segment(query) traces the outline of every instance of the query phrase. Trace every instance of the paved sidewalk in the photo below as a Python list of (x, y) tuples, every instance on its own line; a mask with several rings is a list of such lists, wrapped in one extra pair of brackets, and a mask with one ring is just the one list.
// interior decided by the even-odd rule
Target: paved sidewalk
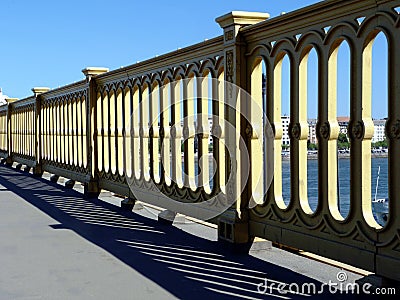
[[(268, 283), (314, 283), (319, 287), (323, 282), (335, 281), (339, 268), (271, 247), (261, 251), (253, 251), (248, 255), (230, 255), (217, 241), (216, 229), (186, 220), (173, 226), (162, 225), (156, 221), (158, 211), (148, 207), (132, 212), (122, 211), (118, 206), (120, 198), (112, 197), (110, 193), (102, 193), (100, 199), (83, 200), (78, 183), (77, 190), (67, 190), (61, 182), (54, 184), (45, 178), (37, 179), (26, 173), (0, 165), (0, 299), (175, 299), (219, 299), (310, 298), (305, 295), (281, 294), (275, 289), (267, 289), (265, 294), (258, 293), (257, 288), (262, 287), (266, 278)], [(363, 276), (346, 271), (349, 283)], [(324, 298), (335, 298), (339, 295), (324, 294)]]

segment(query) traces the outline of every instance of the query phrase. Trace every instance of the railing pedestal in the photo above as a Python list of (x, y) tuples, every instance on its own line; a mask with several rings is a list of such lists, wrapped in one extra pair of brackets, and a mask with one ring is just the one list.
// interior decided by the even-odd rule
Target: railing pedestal
[(87, 183), (84, 183), (84, 197), (85, 199), (96, 198), (100, 195), (101, 189), (100, 189), (97, 181), (93, 180), (92, 180)]
[(13, 161), (11, 157), (9, 155), (6, 159), (6, 166), (11, 167), (13, 163)]
[[(238, 112), (243, 115), (244, 109), (244, 104), (238, 91), (234, 87), (240, 88), (244, 90), (248, 88), (245, 54), (246, 50), (239, 34), (241, 28), (261, 22), (269, 18), (269, 14), (265, 13), (246, 12), (236, 11), (222, 16), (216, 19), (224, 32), (224, 52), (225, 64), (224, 78), (225, 82), (224, 99), (224, 115), (226, 122), (237, 130), (229, 130), (229, 126), (225, 128), (225, 141), (228, 149), (240, 149), (240, 138), (246, 136), (241, 118), (238, 118)], [(225, 164), (227, 167), (226, 174), (229, 179), (226, 184), (227, 196), (232, 204), (231, 208), (224, 212), (218, 219), (218, 238), (221, 243), (227, 245), (231, 252), (247, 253), (252, 245), (253, 238), (249, 236), (249, 229), (247, 205), (249, 197), (242, 189), (246, 183), (241, 174), (242, 152), (231, 150)], [(233, 171), (229, 169), (234, 162)]]
[(249, 236), (249, 226), (248, 222), (239, 220), (239, 219), (233, 217), (233, 218), (228, 217), (226, 213), (220, 217), (218, 221), (218, 241), (226, 248), (231, 252), (236, 253), (248, 253), (253, 242), (253, 238)]
[(40, 177), (38, 178), (42, 177), (43, 173), (44, 173), (41, 167), (41, 165), (37, 165), (33, 167), (33, 176), (36, 177)]
[(57, 183), (57, 182), (59, 178), (59, 176), (55, 174), (53, 174), (52, 176), (51, 174), (50, 181), (53, 183)]
[(122, 209), (124, 210), (131, 211), (133, 210), (135, 203), (135, 199), (131, 198), (124, 198), (126, 199), (122, 200), (120, 204)]
[(75, 181), (71, 179), (69, 179), (69, 180), (65, 182), (65, 187), (69, 189), (72, 189), (74, 187), (75, 183)]
[(158, 222), (162, 224), (168, 225), (172, 225), (176, 216), (176, 212), (175, 212), (168, 210), (164, 210), (158, 214)]
[(172, 225), (174, 222), (179, 223), (185, 223), (186, 219), (184, 215), (168, 210), (164, 210), (158, 214), (158, 222), (165, 225)]

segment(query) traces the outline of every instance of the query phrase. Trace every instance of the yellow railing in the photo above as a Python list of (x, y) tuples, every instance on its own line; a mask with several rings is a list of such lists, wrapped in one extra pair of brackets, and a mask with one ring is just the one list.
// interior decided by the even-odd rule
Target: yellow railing
[[(15, 161), (33, 168), (34, 174), (40, 175), (45, 171), (84, 183), (86, 195), (96, 196), (103, 189), (156, 204), (171, 210), (198, 217), (207, 216), (219, 225), (219, 239), (247, 245), (257, 236), (344, 262), (375, 272), (379, 275), (400, 280), (400, 216), (400, 154), (400, 78), (399, 74), (400, 32), (399, 1), (345, 0), (329, 0), (269, 20), (267, 14), (234, 12), (216, 19), (224, 31), (222, 36), (152, 59), (110, 72), (106, 69), (90, 68), (83, 70), (87, 80), (53, 90), (34, 89), (35, 96), (0, 107), (0, 154), (10, 164)], [(386, 129), (388, 142), (389, 174), (388, 178), (389, 220), (383, 227), (374, 220), (371, 204), (371, 141), (373, 131), (371, 96), (372, 48), (375, 38), (381, 31), (386, 36), (388, 47), (388, 92)], [(350, 210), (346, 219), (341, 215), (338, 203), (337, 143), (339, 132), (337, 117), (337, 53), (341, 43), (348, 43), (350, 51), (350, 120), (348, 130), (351, 144), (350, 157)], [(317, 52), (318, 80), (318, 119), (317, 123), (318, 155), (318, 204), (314, 211), (310, 206), (307, 185), (307, 142), (309, 131), (307, 108), (308, 56), (313, 49)], [(290, 62), (290, 195), (286, 200), (283, 191), (281, 148), (283, 134), (282, 109), (282, 63), (286, 56)], [(265, 101), (262, 92), (263, 64), (266, 78)]]
[[(204, 134), (201, 138), (197, 135), (199, 147), (198, 160), (206, 163), (198, 179), (201, 189), (195, 183), (195, 167), (194, 144), (196, 129), (194, 125), (194, 108), (208, 112), (209, 98), (218, 97), (218, 79), (223, 79), (222, 38), (216, 38), (142, 63), (103, 74), (96, 77), (96, 95), (92, 121), (96, 145), (98, 150), (94, 157), (93, 166), (99, 180), (100, 188), (115, 190), (122, 194), (130, 194), (126, 180), (128, 176), (131, 188), (145, 192), (141, 197), (146, 199), (150, 181), (166, 194), (179, 200), (185, 200), (191, 202), (207, 199), (213, 194), (209, 185), (208, 166), (207, 159), (201, 160), (208, 152), (208, 136)], [(218, 151), (214, 151), (214, 155), (219, 156)], [(208, 93), (214, 90), (214, 96)], [(164, 147), (159, 146), (160, 141)]]
[(1, 106), (0, 109), (0, 151), (3, 155), (3, 157), (6, 157), (8, 154), (8, 142), (7, 138), (8, 134), (7, 125), (7, 115), (8, 111), (7, 106)]
[(42, 170), (50, 172), (84, 182), (90, 180), (88, 164), (88, 154), (87, 115), (87, 94), (88, 94), (86, 81), (82, 81), (75, 84), (40, 94), (40, 154)]
[[(251, 234), (273, 240), (280, 243), (307, 250), (376, 272), (384, 276), (400, 279), (399, 266), (400, 193), (399, 188), (400, 164), (399, 121), (399, 78), (398, 74), (400, 38), (398, 9), (400, 1), (324, 1), (307, 8), (264, 22), (243, 28), (239, 35), (246, 41), (244, 49), (247, 71), (244, 75), (249, 90), (261, 90), (261, 64), (263, 60), (266, 67), (266, 115), (275, 131), (274, 165), (273, 180), (262, 203), (249, 211), (249, 225)], [(389, 168), (388, 175), (389, 218), (384, 228), (373, 218), (371, 193), (371, 141), (374, 131), (372, 104), (372, 59), (378, 64), (388, 64), (388, 86), (381, 89), (388, 89), (388, 100), (380, 99), (382, 105), (387, 107), (388, 115), (386, 123)], [(338, 58), (338, 49), (342, 43), (348, 43), (350, 51), (350, 117), (348, 132), (351, 144), (350, 155), (350, 207), (348, 216), (344, 219), (339, 210), (338, 195), (337, 142), (339, 131), (337, 119), (337, 106), (342, 104), (338, 102), (337, 80)], [(307, 60), (312, 49), (316, 49), (318, 69), (318, 120), (317, 125), (318, 147), (318, 204), (315, 212), (310, 209), (307, 191), (307, 139), (308, 135), (307, 110)], [(285, 202), (282, 195), (282, 174), (280, 146), (282, 137), (281, 101), (282, 81), (282, 62), (286, 55), (290, 60), (290, 123), (289, 128), (290, 142), (290, 198)], [(381, 58), (372, 56), (372, 48), (375, 38), (382, 31), (388, 43), (387, 53), (382, 53)], [(261, 101), (261, 97), (252, 93), (256, 103)], [(388, 57), (387, 63), (382, 57)]]

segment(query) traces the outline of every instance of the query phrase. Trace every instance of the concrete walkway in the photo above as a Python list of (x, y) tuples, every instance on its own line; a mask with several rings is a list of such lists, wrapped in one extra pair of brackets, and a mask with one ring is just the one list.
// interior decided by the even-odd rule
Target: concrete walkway
[[(121, 199), (114, 197), (109, 193), (102, 193), (100, 199), (84, 200), (79, 190), (81, 186), (77, 184), (77, 190), (67, 190), (62, 183), (54, 184), (47, 180), (49, 173), (39, 180), (27, 173), (0, 165), (0, 299), (175, 299), (233, 299), (237, 298), (254, 299), (272, 298), (276, 299), (309, 298), (305, 295), (290, 293), (283, 294), (274, 287), (281, 283), (312, 283), (319, 286), (330, 281), (337, 282), (336, 277), (341, 269), (266, 245), (265, 250), (251, 251), (249, 255), (231, 255), (217, 241), (216, 229), (186, 220), (170, 226), (161, 224), (156, 221), (158, 210), (146, 206), (133, 212), (122, 211), (117, 205)], [(345, 270), (349, 283), (363, 276)], [(336, 298), (342, 294), (332, 294), (325, 292), (324, 298)], [(265, 281), (269, 284), (269, 288), (264, 288)], [(260, 295), (258, 288), (265, 293)]]

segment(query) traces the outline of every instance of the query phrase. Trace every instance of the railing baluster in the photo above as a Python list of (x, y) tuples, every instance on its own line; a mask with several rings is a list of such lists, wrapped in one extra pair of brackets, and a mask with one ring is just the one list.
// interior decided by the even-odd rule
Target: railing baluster
[(150, 157), (152, 158), (150, 163), (151, 169), (151, 176), (158, 184), (160, 181), (160, 170), (159, 166), (160, 162), (159, 155), (159, 140), (160, 142), (159, 133), (159, 111), (160, 89), (158, 83), (153, 85), (151, 95), (150, 102), (150, 119), (149, 123), (152, 131), (151, 137), (150, 135), (152, 152)]
[(170, 130), (170, 123), (169, 116), (172, 108), (171, 108), (169, 99), (171, 99), (171, 85), (170, 81), (166, 80), (163, 85), (162, 88), (161, 111), (161, 123), (163, 135), (161, 140), (162, 144), (161, 146), (162, 154), (162, 169), (164, 173), (164, 179), (167, 186), (170, 186), (172, 182), (171, 179), (171, 161), (170, 157), (171, 151), (170, 152), (171, 147)]
[(107, 164), (108, 172), (113, 173), (112, 164), (113, 160), (112, 159), (112, 150), (111, 145), (112, 147), (111, 141), (112, 137), (111, 126), (111, 113), (112, 115), (111, 108), (111, 101), (112, 93), (109, 92), (111, 91), (107, 91), (107, 99), (106, 97), (107, 105), (106, 113), (107, 119), (106, 117), (107, 122), (105, 124), (107, 132), (108, 132), (107, 137), (107, 145), (108, 145), (106, 154), (108, 158)]
[(141, 125), (140, 124), (141, 130), (141, 148), (142, 152), (141, 159), (143, 177), (146, 181), (150, 181), (150, 168), (149, 145), (149, 110), (151, 99), (151, 92), (150, 87), (147, 83), (143, 88), (142, 93), (142, 98), (140, 103)]
[(224, 73), (220, 72), (218, 78), (213, 78), (212, 85), (212, 101), (213, 123), (213, 157), (217, 164), (216, 169), (214, 173), (213, 185), (213, 189), (217, 189), (220, 188), (221, 192), (225, 194), (225, 174), (226, 170), (225, 165), (225, 155), (224, 132)]
[(66, 106), (66, 100), (64, 97), (62, 100), (61, 112), (62, 110), (62, 141), (61, 145), (62, 153), (62, 163), (65, 164), (69, 164), (67, 163), (68, 147), (67, 140), (68, 138), (67, 133), (68, 127), (66, 123), (66, 117), (67, 113)]
[(181, 140), (182, 136), (181, 121), (181, 86), (182, 78), (177, 79), (179, 80), (173, 82), (172, 85), (173, 87), (171, 96), (172, 110), (172, 115), (171, 122), (173, 127), (171, 129), (171, 137), (172, 169), (172, 180), (176, 183), (179, 188), (183, 187), (182, 172)]
[(116, 100), (117, 95), (117, 91), (113, 88), (113, 89), (110, 93), (109, 99), (110, 99), (109, 110), (110, 108), (109, 114), (109, 118), (110, 122), (109, 124), (111, 133), (109, 138), (110, 144), (109, 152), (110, 158), (110, 165), (111, 173), (113, 174), (117, 174), (117, 155), (118, 151), (117, 138), (117, 111), (116, 113), (117, 107), (117, 98)]
[(123, 159), (122, 164), (122, 169), (123, 167), (122, 173), (127, 177), (125, 178), (131, 177), (131, 165), (130, 161), (131, 157), (130, 144), (130, 113), (129, 115), (130, 109), (130, 92), (129, 88), (125, 87), (122, 92), (121, 106), (122, 112), (122, 150), (123, 148), (122, 155)]
[(209, 134), (210, 130), (208, 120), (208, 102), (209, 80), (208, 76), (204, 76), (198, 79), (197, 84), (198, 97), (197, 100), (197, 111), (198, 115), (197, 120), (198, 126), (201, 132), (198, 138), (198, 154), (199, 178), (198, 182), (199, 186), (203, 187), (206, 193), (210, 194), (211, 190), (209, 182), (209, 169), (208, 146)]
[(76, 127), (77, 137), (76, 135), (77, 141), (77, 165), (78, 167), (82, 167), (82, 146), (83, 148), (82, 139), (82, 96), (79, 96), (77, 99), (77, 104), (76, 102), (77, 110), (77, 120)]
[(194, 89), (195, 87), (194, 82), (198, 78), (191, 76), (185, 80), (183, 88), (183, 97), (184, 125), (183, 134), (185, 142), (184, 143), (184, 168), (185, 172), (184, 177), (185, 186), (195, 190), (196, 188), (195, 176), (194, 139), (195, 130), (194, 125), (195, 120), (194, 111), (194, 105), (195, 101), (194, 96)]
[(101, 162), (101, 170), (105, 172), (106, 171), (105, 164), (105, 158), (107, 154), (106, 155), (105, 146), (106, 148), (105, 141), (105, 107), (104, 103), (105, 99), (105, 93), (103, 92), (102, 91), (100, 100), (101, 106), (100, 114), (101, 116), (101, 139), (100, 148), (102, 149)]
[(68, 160), (68, 164), (72, 166), (73, 164), (74, 149), (73, 148), (73, 99), (70, 97), (69, 97), (67, 102), (68, 112), (68, 145), (69, 151)]
[(124, 173), (124, 136), (123, 138), (124, 132), (124, 116), (125, 112), (123, 103), (124, 101), (124, 92), (122, 86), (116, 93), (115, 115), (116, 121), (116, 137), (115, 141), (116, 145), (116, 162), (117, 174), (122, 176)]
[(84, 96), (83, 95), (80, 99), (80, 122), (79, 126), (80, 130), (80, 145), (79, 149), (81, 149), (81, 152), (80, 165), (83, 169), (85, 166), (84, 161), (85, 153), (84, 149), (85, 149), (86, 140), (84, 138), (84, 128), (86, 112), (84, 109), (85, 105), (84, 106), (86, 100)]
[(140, 113), (139, 104), (141, 97), (141, 90), (139, 86), (134, 86), (132, 107), (133, 109), (132, 117), (133, 119), (133, 141), (134, 145), (133, 154), (133, 170), (136, 179), (140, 179), (142, 175), (141, 168), (141, 158), (140, 160), (141, 155), (140, 130)]

